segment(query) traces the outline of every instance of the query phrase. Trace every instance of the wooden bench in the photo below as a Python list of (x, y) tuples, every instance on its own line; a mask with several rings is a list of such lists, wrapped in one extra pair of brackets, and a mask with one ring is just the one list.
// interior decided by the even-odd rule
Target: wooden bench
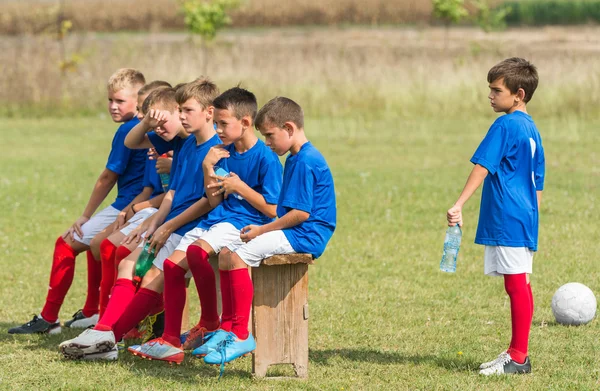
[[(260, 267), (250, 269), (254, 288), (253, 304), (250, 316), (250, 325), (251, 331), (255, 338), (257, 347), (253, 354), (252, 369), (253, 375), (258, 378), (265, 378), (270, 365), (283, 364), (292, 364), (297, 377), (306, 378), (308, 374), (308, 265), (313, 264), (312, 256), (308, 254), (291, 254), (287, 255), (275, 255), (264, 260)], [(215, 272), (218, 294), (218, 307), (221, 312), (221, 299), (217, 257), (212, 257), (210, 262)], [(187, 309), (184, 313), (184, 324), (189, 323)]]

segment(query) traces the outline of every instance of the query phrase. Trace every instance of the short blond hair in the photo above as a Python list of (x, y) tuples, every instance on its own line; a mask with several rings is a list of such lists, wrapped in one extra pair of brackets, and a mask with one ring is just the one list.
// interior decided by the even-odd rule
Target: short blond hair
[(116, 92), (122, 90), (126, 88), (130, 88), (134, 89), (136, 95), (139, 90), (145, 83), (145, 78), (143, 74), (139, 71), (135, 69), (131, 68), (121, 68), (111, 75), (108, 81), (107, 87), (109, 92)]
[(150, 109), (167, 110), (172, 113), (178, 109), (178, 104), (175, 98), (176, 93), (174, 89), (169, 87), (159, 87), (151, 92), (148, 96), (143, 103), (142, 108), (143, 113), (147, 114)]
[(155, 80), (145, 85), (139, 89), (138, 94), (139, 96), (146, 95), (150, 93), (154, 90), (161, 87), (168, 87), (168, 88), (172, 87), (171, 84), (165, 81), (161, 80)]
[(304, 114), (301, 106), (289, 98), (283, 97), (275, 97), (263, 106), (259, 111), (256, 117), (255, 123), (255, 127), (260, 130), (261, 127), (270, 125), (282, 128), (286, 122), (293, 122), (298, 128), (303, 129), (304, 125)]
[(214, 83), (208, 78), (201, 77), (193, 81), (180, 86), (176, 90), (176, 102), (180, 105), (193, 98), (205, 109), (213, 105), (213, 101), (219, 94), (219, 90), (215, 83)]

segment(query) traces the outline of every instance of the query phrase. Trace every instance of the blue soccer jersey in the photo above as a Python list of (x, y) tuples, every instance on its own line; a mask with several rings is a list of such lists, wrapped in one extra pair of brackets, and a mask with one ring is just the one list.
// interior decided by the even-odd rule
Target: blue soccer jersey
[(310, 214), (309, 218), (301, 224), (282, 230), (294, 250), (298, 253), (308, 253), (317, 258), (322, 254), (336, 227), (336, 199), (333, 178), (330, 170), (323, 156), (311, 143), (307, 142), (302, 147), (296, 155), (288, 155), (285, 164), (282, 189), (277, 208), (278, 217), (282, 217), (293, 209), (301, 210)]
[(153, 145), (158, 154), (161, 155), (170, 151), (173, 151), (173, 158), (170, 173), (170, 182), (172, 182), (171, 178), (173, 178), (175, 174), (178, 163), (179, 157), (179, 153), (185, 142), (190, 137), (183, 139), (178, 136), (174, 137), (171, 141), (166, 141), (159, 136), (153, 131), (148, 133), (149, 140)]
[(163, 193), (164, 192), (160, 178), (160, 177), (156, 170), (156, 160), (146, 159), (145, 171), (144, 172), (143, 187), (150, 187), (154, 190), (150, 198), (153, 198)]
[(143, 179), (145, 168), (146, 150), (133, 150), (128, 148), (124, 145), (124, 141), (129, 131), (139, 123), (138, 117), (133, 117), (132, 119), (122, 124), (118, 129), (112, 141), (112, 148), (107, 161), (106, 168), (117, 174), (118, 174), (117, 185), (118, 190), (116, 199), (111, 206), (120, 210), (127, 206), (143, 189)]
[(524, 112), (516, 111), (498, 118), (491, 127), (470, 161), (485, 167), (489, 172), (484, 182), (481, 201), (479, 221), (475, 240), (477, 244), (496, 246), (519, 247), (527, 247), (533, 251), (537, 251), (539, 215), (536, 191), (544, 190), (545, 160), (541, 137), (531, 117)]
[[(235, 149), (234, 143), (224, 147), (230, 152), (230, 157), (219, 161), (217, 165), (222, 168), (239, 176), (241, 180), (258, 193), (262, 195), (268, 204), (276, 204), (280, 193), (282, 178), (282, 167), (277, 155), (259, 139), (256, 144), (246, 152), (240, 154)], [(206, 219), (200, 222), (199, 228), (207, 229), (218, 223), (227, 222), (239, 229), (251, 224), (262, 225), (274, 221), (260, 212), (238, 194), (231, 194), (210, 213)]]
[[(179, 153), (177, 167), (174, 174), (170, 178), (170, 189), (175, 192), (170, 212), (166, 218), (165, 222), (174, 218), (183, 212), (197, 201), (201, 199), (204, 194), (204, 177), (202, 167), (202, 163), (210, 148), (221, 143), (219, 137), (215, 134), (212, 138), (199, 145), (195, 137), (188, 137), (185, 141)], [(178, 228), (174, 233), (182, 236), (190, 230), (196, 227), (201, 220), (205, 219), (205, 215), (198, 218)]]

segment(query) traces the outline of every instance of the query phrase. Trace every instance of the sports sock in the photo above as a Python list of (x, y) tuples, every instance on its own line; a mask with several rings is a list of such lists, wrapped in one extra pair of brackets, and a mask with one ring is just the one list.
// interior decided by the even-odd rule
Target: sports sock
[(151, 313), (152, 309), (157, 307), (162, 300), (162, 294), (146, 288), (140, 288), (131, 301), (119, 319), (114, 325), (113, 329), (116, 341), (119, 341), (123, 336), (126, 333), (134, 327), (147, 316)]
[(505, 289), (510, 298), (511, 307), (512, 338), (509, 348), (509, 352), (514, 361), (519, 363), (523, 363), (528, 353), (528, 342), (532, 316), (531, 309), (530, 295), (526, 280), (526, 273), (520, 274), (504, 275)]
[(231, 290), (230, 275), (230, 270), (219, 270), (220, 276), (220, 283), (222, 302), (221, 329), (229, 332), (232, 330), (233, 320), (233, 310)]
[(163, 335), (163, 339), (175, 346), (180, 347), (180, 336), (183, 312), (185, 307), (186, 293), (185, 278), (186, 270), (177, 265), (167, 258), (164, 263), (164, 296), (165, 318), (165, 325)]
[(49, 286), (45, 304), (41, 313), (42, 318), (51, 323), (56, 322), (61, 306), (68, 291), (72, 283), (75, 269), (75, 261), (76, 253), (69, 244), (66, 243), (62, 237), (59, 237), (55, 243)]
[(209, 262), (209, 257), (208, 253), (198, 246), (194, 245), (190, 245), (186, 253), (189, 267), (192, 273), (200, 300), (201, 308), (201, 316), (199, 325), (214, 330), (214, 326), (219, 324), (219, 317), (217, 309), (216, 282), (213, 269)]
[(117, 322), (133, 299), (135, 292), (135, 286), (132, 280), (124, 278), (119, 278), (116, 282), (113, 288), (111, 297), (103, 314), (95, 328), (98, 330), (102, 330), (99, 326), (106, 326), (110, 329), (112, 329), (116, 322)]
[(95, 259), (91, 251), (86, 251), (87, 261), (87, 290), (86, 301), (82, 310), (83, 316), (90, 317), (93, 315), (98, 313), (99, 309), (99, 294), (102, 275), (102, 265), (100, 261)]
[(232, 332), (239, 338), (243, 340), (247, 339), (249, 334), (248, 330), (249, 320), (253, 297), (253, 285), (247, 268), (230, 270), (230, 281), (233, 310), (233, 321)]
[(113, 285), (114, 285), (116, 278), (116, 274), (115, 259), (117, 247), (108, 239), (104, 239), (100, 245), (100, 254), (102, 269), (102, 274), (100, 286), (99, 315), (101, 318), (106, 309)]
[(529, 283), (528, 286), (529, 296), (530, 300), (531, 318), (533, 318), (534, 310), (534, 301), (532, 293), (531, 283)]
[(118, 267), (121, 261), (131, 254), (132, 251), (131, 251), (126, 247), (122, 245), (117, 248), (115, 256), (115, 269), (118, 270)]

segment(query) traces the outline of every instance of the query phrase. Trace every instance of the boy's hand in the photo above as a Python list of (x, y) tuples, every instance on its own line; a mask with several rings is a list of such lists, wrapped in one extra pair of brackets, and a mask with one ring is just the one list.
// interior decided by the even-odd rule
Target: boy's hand
[(121, 227), (123, 227), (128, 219), (128, 211), (132, 209), (129, 206), (127, 209), (120, 212), (116, 220), (116, 226), (114, 231), (116, 231), (120, 230)]
[(75, 240), (74, 238), (74, 234), (76, 234), (81, 238), (83, 238), (83, 233), (81, 229), (81, 226), (86, 223), (90, 219), (86, 216), (82, 216), (77, 219), (69, 229), (64, 233), (63, 232), (62, 238), (65, 239), (69, 236), (71, 240)]
[(149, 148), (147, 155), (149, 160), (156, 160), (159, 156), (155, 148)]
[(172, 158), (162, 158), (162, 157), (157, 159), (156, 165), (156, 169), (157, 173), (161, 174), (164, 173), (169, 174), (171, 169), (172, 162)]
[(240, 238), (244, 243), (248, 242), (252, 240), (263, 233), (262, 230), (262, 226), (252, 225), (248, 225), (250, 226), (243, 227), (240, 232)]
[(136, 228), (120, 242), (123, 245), (129, 244), (135, 241), (138, 245), (143, 238), (144, 231), (147, 233), (146, 237), (150, 237), (157, 228), (148, 224), (146, 220)]
[(211, 177), (219, 182), (207, 185), (207, 189), (219, 188), (219, 189), (210, 195), (215, 196), (223, 194), (225, 199), (232, 193), (239, 193), (239, 188), (245, 184), (235, 172), (230, 172), (228, 176), (225, 177), (216, 175), (211, 175)]
[(154, 129), (163, 125), (167, 122), (169, 118), (167, 114), (168, 112), (163, 110), (151, 109), (146, 115), (143, 120), (148, 128)]
[(448, 226), (454, 226), (457, 224), (462, 227), (463, 223), (462, 216), (462, 207), (457, 206), (455, 205), (447, 211), (447, 216)]
[(224, 145), (216, 145), (211, 148), (204, 158), (203, 165), (210, 166), (214, 166), (217, 162), (223, 158), (228, 158), (230, 155), (228, 151), (224, 149)]
[(164, 245), (170, 236), (172, 232), (165, 223), (163, 225), (154, 231), (150, 240), (149, 252), (153, 250), (156, 255)]

